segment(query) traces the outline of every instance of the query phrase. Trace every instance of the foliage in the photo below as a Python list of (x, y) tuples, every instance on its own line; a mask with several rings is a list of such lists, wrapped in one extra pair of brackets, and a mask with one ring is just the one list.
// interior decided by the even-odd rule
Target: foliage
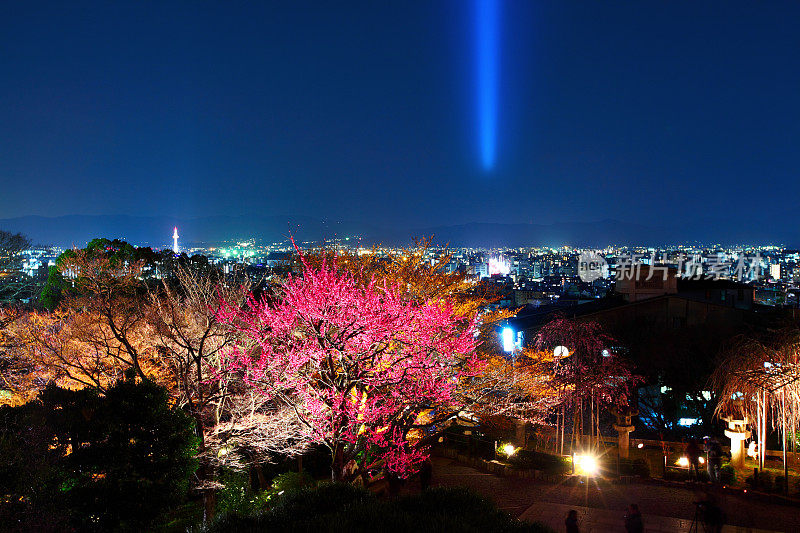
[(558, 360), (552, 378), (564, 392), (563, 401), (571, 403), (591, 398), (599, 404), (608, 407), (626, 408), (630, 406), (631, 400), (632, 386), (641, 380), (633, 375), (630, 366), (612, 347), (614, 342), (597, 322), (571, 320), (564, 318), (556, 318), (544, 326), (539, 332), (536, 339), (537, 350), (551, 354), (556, 346), (564, 346), (569, 350), (569, 356)]
[(758, 473), (757, 480), (751, 475), (746, 478), (745, 482), (753, 488), (757, 490), (761, 490), (767, 492), (771, 492), (774, 487), (774, 479), (772, 473), (767, 470), (763, 470)]
[[(560, 417), (556, 415), (556, 447), (563, 451), (567, 415), (572, 417), (571, 438), (576, 441), (579, 435), (589, 434), (600, 443), (600, 413), (603, 408), (621, 417), (634, 414), (633, 393), (641, 379), (632, 372), (631, 365), (613, 346), (614, 341), (596, 321), (574, 320), (558, 317), (545, 324), (538, 332), (535, 343), (537, 351), (549, 357), (554, 395), (561, 410)], [(559, 346), (566, 348), (567, 352), (556, 359), (554, 351)], [(587, 414), (589, 421), (589, 432), (583, 430)]]
[[(757, 442), (766, 442), (769, 432), (768, 423), (781, 435), (793, 435), (800, 424), (800, 356), (800, 328), (792, 327), (771, 331), (760, 338), (756, 336), (741, 336), (734, 339), (712, 377), (712, 383), (719, 392), (719, 400), (715, 413), (722, 418), (746, 419), (752, 425)], [(761, 462), (765, 460), (765, 448), (761, 446)]]
[[(493, 309), (493, 304), (501, 297), (494, 283), (476, 283), (463, 271), (452, 269), (453, 257), (447, 248), (434, 248), (432, 238), (416, 241), (413, 247), (395, 252), (374, 249), (367, 253), (352, 253), (330, 250), (321, 250), (304, 256), (305, 263), (315, 267), (325, 264), (339, 271), (349, 273), (359, 285), (367, 287), (370, 283), (402, 287), (404, 298), (420, 304), (430, 302), (447, 301), (452, 303), (454, 316), (468, 318), (479, 316), (476, 325), (478, 338), (475, 353), (483, 368), (480, 374), (460, 383), (458, 393), (461, 397), (461, 403), (469, 406), (470, 412), (482, 419), (488, 416), (507, 415), (534, 421), (542, 421), (552, 403), (548, 377), (538, 365), (532, 364), (530, 358), (509, 358), (501, 349), (497, 328), (501, 322), (515, 315), (516, 311)], [(449, 409), (428, 412), (428, 427), (435, 427), (452, 418), (453, 412)], [(435, 431), (428, 431), (426, 438), (430, 442), (435, 436)]]
[(408, 299), (399, 286), (370, 281), (365, 287), (354, 276), (323, 263), (319, 268), (305, 264), (302, 278), (289, 278), (279, 299), (251, 298), (244, 310), (225, 301), (219, 313), (222, 320), (238, 330), (248, 342), (227, 352), (224, 378), (236, 380), (257, 391), (279, 412), (288, 405), (301, 423), (302, 439), (327, 446), (331, 450), (333, 479), (350, 479), (381, 462), (390, 471), (404, 475), (427, 456), (409, 441), (410, 433), (424, 421), (425, 413), (435, 408), (459, 411), (456, 392), (460, 381), (477, 375), (481, 367), (475, 356), (474, 319), (457, 316), (451, 300), (418, 302)]
[(19, 253), (31, 246), (31, 240), (21, 233), (14, 234), (0, 229), (0, 270), (6, 270), (15, 268), (19, 262)]
[(149, 382), (121, 381), (107, 389), (103, 396), (90, 389), (75, 391), (50, 386), (42, 392), (38, 401), (14, 408), (6, 407), (1, 411), (6, 424), (0, 430), (0, 440), (7, 457), (15, 457), (3, 471), (3, 492), (29, 504), (26, 512), (47, 522), (63, 520), (83, 530), (139, 529), (150, 523), (171, 506), (180, 502), (188, 492), (190, 478), (196, 467), (196, 441), (191, 420), (182, 412), (168, 405), (166, 390)]
[(542, 452), (522, 449), (524, 450), (518, 450), (509, 458), (509, 462), (515, 467), (523, 469), (533, 469), (545, 472), (553, 475), (564, 474), (571, 470), (571, 465), (567, 459), (561, 456)]
[(61, 302), (62, 294), (65, 289), (65, 282), (63, 277), (57, 266), (50, 266), (48, 269), (48, 276), (39, 298), (40, 304), (46, 309), (52, 311), (56, 309)]
[(40, 368), (20, 349), (15, 331), (26, 312), (18, 307), (0, 308), (0, 405), (21, 405), (35, 398), (43, 379), (47, 379), (47, 371)]
[(265, 509), (270, 498), (270, 494), (265, 491), (253, 491), (248, 473), (226, 469), (218, 476), (217, 481), (224, 486), (216, 493), (216, 513), (222, 514), (231, 513), (237, 513), (248, 514), (260, 511)]
[(297, 531), (316, 532), (361, 531), (480, 532), (486, 531), (509, 532), (546, 532), (550, 530), (538, 524), (524, 523), (513, 519), (490, 503), (464, 489), (433, 489), (418, 495), (405, 497), (394, 501), (379, 500), (366, 490), (343, 484), (324, 484), (317, 488), (303, 489), (284, 495), (271, 510), (265, 513), (246, 516), (228, 515), (220, 517), (207, 527), (207, 532), (238, 531)]
[(620, 475), (631, 476), (638, 476), (644, 478), (650, 478), (650, 468), (647, 462), (643, 458), (631, 459), (619, 458), (619, 465)]
[(31, 246), (31, 240), (21, 233), (14, 234), (0, 229), (0, 303), (19, 302), (35, 296), (38, 292), (38, 285), (35, 279), (22, 272), (23, 258), (22, 252)]
[[(664, 478), (665, 480), (676, 481), (686, 481), (695, 479), (688, 469), (682, 468), (668, 468), (665, 473)], [(707, 470), (701, 468), (697, 475), (697, 481), (704, 482), (709, 482), (709, 476)]]
[(289, 492), (296, 491), (304, 487), (311, 487), (316, 483), (308, 474), (296, 472), (286, 472), (276, 475), (272, 480), (270, 489), (263, 490), (254, 490), (248, 474), (237, 470), (229, 469), (224, 469), (217, 481), (225, 486), (216, 494), (216, 513), (223, 514), (253, 514), (267, 509), (269, 504), (274, 501), (276, 496)]
[(271, 485), (271, 489), (276, 492), (293, 491), (309, 485), (313, 485), (314, 481), (310, 476), (302, 472), (286, 472), (276, 476), (272, 481)]
[(723, 484), (728, 485), (732, 485), (736, 483), (737, 475), (735, 467), (729, 463), (725, 463), (720, 469), (720, 480)]

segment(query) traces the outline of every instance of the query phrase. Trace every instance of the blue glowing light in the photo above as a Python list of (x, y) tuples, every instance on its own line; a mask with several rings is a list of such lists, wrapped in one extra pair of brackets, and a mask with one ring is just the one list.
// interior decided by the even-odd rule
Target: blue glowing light
[(485, 170), (490, 170), (494, 167), (496, 154), (497, 118), (497, 103), (499, 20), (499, 0), (475, 0), (476, 34), (477, 105), (478, 109), (478, 126), (480, 147), (482, 163)]

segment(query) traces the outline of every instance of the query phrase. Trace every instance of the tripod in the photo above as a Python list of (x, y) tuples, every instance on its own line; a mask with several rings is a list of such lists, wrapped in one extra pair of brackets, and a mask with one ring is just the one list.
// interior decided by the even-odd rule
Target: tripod
[(689, 533), (700, 533), (700, 529), (701, 524), (703, 533), (708, 533), (709, 530), (705, 521), (704, 502), (694, 502), (695, 508), (695, 512), (689, 529)]

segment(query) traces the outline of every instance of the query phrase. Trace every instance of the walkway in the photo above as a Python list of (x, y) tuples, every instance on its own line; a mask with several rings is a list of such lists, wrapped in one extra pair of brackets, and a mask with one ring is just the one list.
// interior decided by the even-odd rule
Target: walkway
[[(635, 483), (627, 485), (598, 485), (592, 482), (573, 486), (547, 484), (539, 481), (488, 474), (446, 458), (434, 457), (433, 485), (467, 487), (495, 501), (499, 507), (517, 517), (549, 523), (556, 531), (564, 531), (563, 520), (568, 509), (576, 509), (583, 518), (581, 531), (624, 531), (622, 518), (629, 503), (637, 503), (644, 517), (647, 531), (688, 531), (695, 509), (693, 502), (706, 498), (702, 492), (684, 488), (645, 483)], [(714, 496), (725, 514), (727, 523), (740, 527), (740, 529), (728, 527), (722, 530), (728, 532), (749, 531), (754, 532), (773, 531), (800, 532), (800, 508), (764, 503), (737, 495), (718, 494)]]

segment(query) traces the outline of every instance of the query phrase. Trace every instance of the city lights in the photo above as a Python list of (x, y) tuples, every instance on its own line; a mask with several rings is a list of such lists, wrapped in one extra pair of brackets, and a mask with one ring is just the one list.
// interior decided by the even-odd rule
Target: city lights
[(490, 257), (488, 261), (488, 272), (489, 276), (496, 275), (500, 275), (504, 276), (508, 275), (511, 271), (511, 266), (510, 262), (506, 259), (502, 257)]

